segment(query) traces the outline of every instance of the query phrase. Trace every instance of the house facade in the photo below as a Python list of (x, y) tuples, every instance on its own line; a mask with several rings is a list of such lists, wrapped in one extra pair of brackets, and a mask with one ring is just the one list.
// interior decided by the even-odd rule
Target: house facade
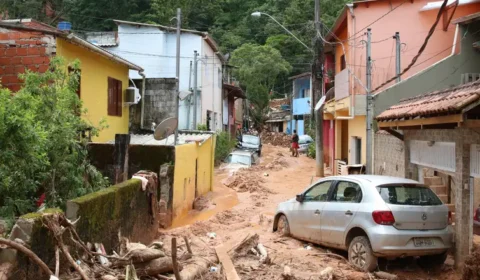
[(461, 36), (451, 41), (450, 48), (450, 55), (411, 77), (379, 93), (374, 100), (375, 112), (378, 131), (375, 138), (374, 155), (374, 172), (378, 174), (411, 178), (428, 185), (449, 208), (453, 215), (455, 226), (455, 256), (456, 266), (460, 267), (472, 248), (473, 243), (478, 244), (480, 239), (479, 232), (473, 230), (473, 220), (474, 212), (480, 205), (480, 141), (478, 129), (480, 83), (477, 82), (480, 77), (480, 54), (477, 43), (480, 39), (480, 34), (468, 31), (480, 29), (480, 13), (475, 13), (452, 21)]
[[(192, 91), (194, 76), (192, 63), (194, 59), (194, 51), (198, 53), (197, 83), (198, 87), (196, 118), (197, 124), (193, 124), (194, 100), (192, 95), (180, 102), (179, 111), (179, 129), (196, 129), (198, 124), (204, 124), (212, 131), (222, 130), (223, 126), (223, 71), (225, 60), (214, 41), (207, 33), (193, 30), (182, 29), (180, 43), (180, 67), (179, 86), (180, 92)], [(176, 37), (175, 28), (160, 25), (131, 22), (116, 20), (118, 32), (94, 32), (85, 34), (85, 39), (93, 43), (104, 47), (116, 54), (136, 63), (145, 69), (145, 75), (147, 79), (169, 79), (176, 78)], [(137, 82), (141, 78), (136, 71), (130, 71), (130, 78)], [(174, 103), (175, 99), (162, 101), (154, 111), (161, 111), (162, 102), (164, 106), (167, 102)], [(156, 94), (154, 89), (146, 87), (146, 94)], [(173, 117), (175, 110), (169, 110), (164, 117)], [(150, 128), (151, 124), (149, 123), (143, 126)]]
[(92, 140), (98, 142), (105, 142), (115, 138), (115, 134), (128, 133), (129, 125), (129, 113), (128, 106), (125, 102), (125, 90), (128, 86), (128, 74), (130, 69), (141, 73), (142, 68), (128, 61), (86, 41), (72, 34), (61, 32), (52, 27), (30, 19), (14, 20), (0, 21), (0, 44), (4, 52), (0, 52), (0, 72), (1, 84), (13, 91), (18, 91), (22, 83), (17, 74), (24, 73), (26, 69), (42, 73), (48, 70), (51, 57), (57, 55), (65, 58), (67, 62), (80, 61), (80, 86), (77, 92), (88, 112), (81, 116), (94, 126), (98, 126), (101, 121), (105, 120), (108, 127), (99, 132), (99, 136), (94, 136)]
[[(394, 84), (395, 80), (383, 86), (382, 84), (396, 75), (395, 33), (399, 32), (401, 44), (400, 61), (400, 69), (404, 69), (419, 50), (435, 19), (442, 2), (416, 1), (405, 1), (395, 0), (391, 2), (379, 1), (356, 1), (352, 4), (347, 4), (334, 25), (330, 33), (325, 39), (334, 44), (335, 69), (334, 74), (334, 98), (325, 104), (324, 113), (324, 119), (333, 121), (335, 126), (334, 153), (337, 160), (336, 165), (349, 164), (366, 164), (366, 49), (365, 45), (367, 28), (371, 28), (371, 59), (373, 63), (371, 79), (371, 87), (373, 94), (381, 96), (380, 91)], [(454, 25), (449, 20), (464, 16), (480, 9), (480, 3), (473, 1), (460, 1), (457, 7), (449, 5), (423, 53), (416, 64), (402, 76), (403, 80), (418, 73), (446, 57), (450, 55), (452, 42), (457, 33)]]

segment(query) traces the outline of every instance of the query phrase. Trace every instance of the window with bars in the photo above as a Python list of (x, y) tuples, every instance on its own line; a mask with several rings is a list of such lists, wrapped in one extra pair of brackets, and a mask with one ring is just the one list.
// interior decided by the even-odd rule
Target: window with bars
[(122, 115), (122, 82), (119, 80), (109, 77), (108, 78), (108, 115), (111, 116), (117, 116), (121, 117)]

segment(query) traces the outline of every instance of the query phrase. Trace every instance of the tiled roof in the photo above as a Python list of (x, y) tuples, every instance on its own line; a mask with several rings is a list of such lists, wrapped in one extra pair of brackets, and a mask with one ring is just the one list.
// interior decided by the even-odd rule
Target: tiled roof
[(273, 99), (269, 101), (269, 106), (271, 109), (280, 110), (282, 105), (288, 105), (290, 104), (290, 100), (287, 98), (283, 98), (281, 99)]
[(418, 117), (424, 117), (444, 115), (458, 113), (473, 103), (480, 100), (480, 82), (474, 82), (452, 88), (433, 92), (402, 100), (399, 104), (392, 106), (375, 118), (379, 121), (417, 118)]

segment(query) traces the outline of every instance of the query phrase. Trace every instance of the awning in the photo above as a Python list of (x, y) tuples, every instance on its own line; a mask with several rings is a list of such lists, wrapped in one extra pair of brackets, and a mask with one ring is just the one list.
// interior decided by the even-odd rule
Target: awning
[(223, 86), (224, 89), (227, 90), (229, 95), (233, 95), (235, 97), (239, 98), (246, 99), (246, 96), (242, 89), (239, 87), (224, 83)]

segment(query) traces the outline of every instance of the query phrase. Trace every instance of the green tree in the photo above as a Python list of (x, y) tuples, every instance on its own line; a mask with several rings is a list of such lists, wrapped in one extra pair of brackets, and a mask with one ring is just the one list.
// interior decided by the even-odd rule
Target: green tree
[[(36, 200), (41, 193), (46, 193), (48, 206), (63, 207), (67, 199), (82, 195), (96, 190), (107, 185), (107, 181), (101, 175), (89, 162), (87, 158), (86, 140), (80, 138), (79, 131), (92, 126), (81, 118), (82, 108), (81, 102), (76, 94), (79, 78), (75, 71), (67, 76), (63, 62), (59, 57), (51, 61), (50, 71), (40, 74), (28, 71), (20, 76), (24, 81), (24, 87), (18, 92), (13, 94), (7, 89), (0, 87), (0, 217), (11, 217), (34, 210)], [(72, 67), (77, 68), (79, 63), (73, 63)]]
[(248, 98), (253, 107), (251, 111), (251, 115), (253, 119), (257, 129), (261, 131), (263, 125), (269, 109), (270, 92), (275, 83), (278, 76), (284, 74), (288, 74), (291, 70), (291, 65), (283, 59), (279, 51), (276, 49), (266, 45), (245, 44), (233, 52), (232, 56), (231, 63), (236, 66), (235, 72), (241, 83), (246, 89)]

